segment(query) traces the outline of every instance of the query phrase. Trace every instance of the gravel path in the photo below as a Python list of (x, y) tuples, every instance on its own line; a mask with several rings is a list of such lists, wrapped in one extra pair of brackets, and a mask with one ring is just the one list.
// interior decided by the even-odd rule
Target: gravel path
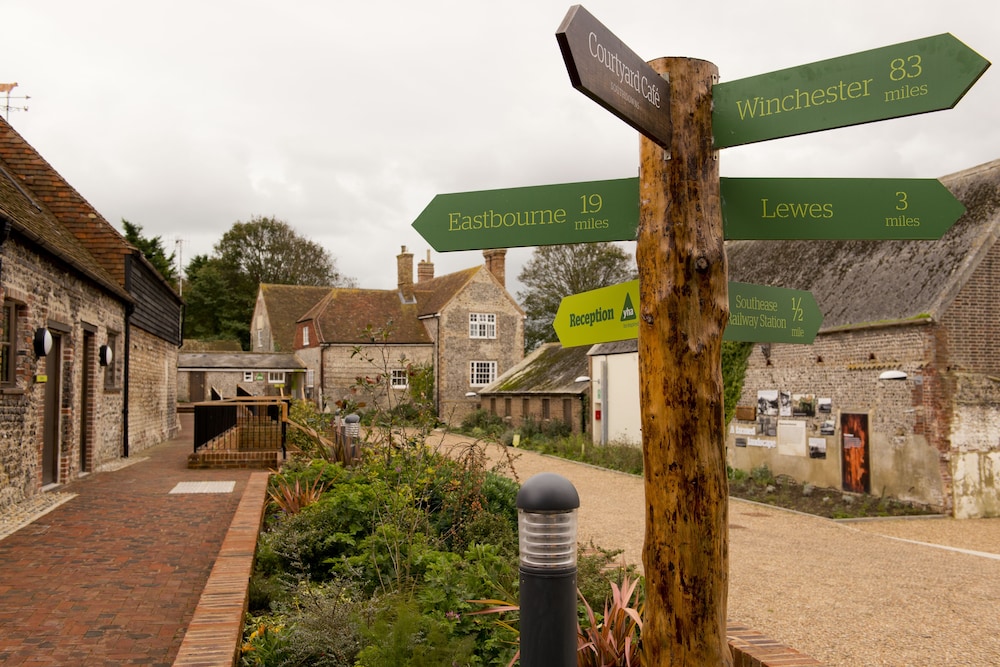
[[(943, 518), (839, 522), (733, 499), (730, 503), (730, 558), (729, 617), (832, 666), (921, 665), (1000, 665), (1000, 519), (957, 521)], [(581, 496), (579, 539), (608, 548), (622, 548), (627, 561), (640, 565), (644, 527), (643, 479), (535, 453), (492, 445), (487, 450), (491, 462), (513, 460), (513, 474), (522, 482), (538, 472), (554, 472), (569, 478)], [(444, 443), (469, 442), (448, 435)]]

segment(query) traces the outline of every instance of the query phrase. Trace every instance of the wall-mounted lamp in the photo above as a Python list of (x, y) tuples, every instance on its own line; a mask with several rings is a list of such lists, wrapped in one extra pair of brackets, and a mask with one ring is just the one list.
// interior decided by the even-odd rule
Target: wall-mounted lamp
[(103, 367), (111, 365), (113, 358), (113, 352), (111, 347), (107, 345), (102, 345), (99, 349), (99, 365)]
[(52, 335), (46, 327), (40, 327), (34, 332), (33, 344), (34, 352), (36, 357), (44, 357), (51, 351), (53, 343)]
[(575, 378), (574, 382), (589, 382), (591, 378), (586, 375), (582, 375)]
[(906, 380), (908, 376), (904, 371), (898, 370), (888, 370), (890, 371), (885, 371), (879, 375), (879, 380)]
[(470, 391), (465, 393), (465, 397), (468, 398), (473, 398), (477, 396), (477, 393), (475, 392)]

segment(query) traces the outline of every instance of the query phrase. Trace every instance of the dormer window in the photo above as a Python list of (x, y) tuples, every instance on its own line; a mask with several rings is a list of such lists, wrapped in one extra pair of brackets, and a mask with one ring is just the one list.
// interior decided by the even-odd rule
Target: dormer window
[(302, 347), (308, 347), (310, 343), (309, 338), (309, 325), (307, 324), (302, 327)]

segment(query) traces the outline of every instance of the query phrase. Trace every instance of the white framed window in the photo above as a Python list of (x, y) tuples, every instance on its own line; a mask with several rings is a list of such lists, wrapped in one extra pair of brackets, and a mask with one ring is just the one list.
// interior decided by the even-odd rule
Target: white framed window
[(310, 343), (309, 342), (309, 325), (307, 324), (303, 326), (302, 333), (302, 347), (308, 347)]
[(496, 313), (470, 313), (469, 318), (469, 338), (496, 339)]
[(263, 329), (259, 327), (256, 331), (257, 337), (257, 348), (259, 349), (263, 348)]
[(404, 389), (408, 387), (408, 375), (406, 369), (391, 369), (391, 387), (395, 389)]
[(251, 371), (244, 371), (243, 374), (243, 381), (246, 382), (253, 382), (254, 378), (254, 373)]
[(268, 384), (285, 384), (285, 372), (276, 372), (268, 371)]
[(496, 379), (497, 361), (470, 361), (470, 386), (484, 386), (492, 382)]

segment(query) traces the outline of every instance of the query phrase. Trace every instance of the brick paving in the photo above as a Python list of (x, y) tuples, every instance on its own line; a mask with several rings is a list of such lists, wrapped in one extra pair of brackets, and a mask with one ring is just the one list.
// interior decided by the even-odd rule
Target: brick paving
[[(139, 665), (167, 667), (174, 661), (251, 476), (248, 470), (188, 470), (186, 464), (191, 448), (191, 414), (181, 414), (182, 433), (175, 439), (139, 453), (136, 463), (108, 472), (98, 472), (59, 488), (58, 492), (76, 495), (0, 541), (0, 664), (7, 666), (90, 665)], [(233, 493), (170, 494), (177, 482), (235, 481)]]

